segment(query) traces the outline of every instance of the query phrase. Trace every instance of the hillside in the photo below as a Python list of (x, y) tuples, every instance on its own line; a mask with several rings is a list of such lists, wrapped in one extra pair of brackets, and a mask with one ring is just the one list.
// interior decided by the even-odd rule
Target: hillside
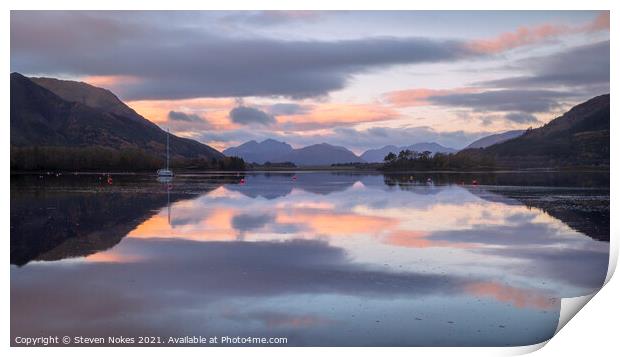
[[(112, 153), (123, 154), (140, 152), (139, 156), (162, 164), (165, 157), (166, 139), (166, 132), (132, 110), (114, 96), (111, 92), (82, 83), (44, 79), (35, 79), (53, 90), (43, 87), (19, 73), (11, 73), (11, 114), (10, 119), (12, 159), (12, 164), (21, 164), (12, 157), (28, 156), (31, 148), (45, 148), (44, 153), (54, 152), (61, 156), (63, 152), (78, 153), (86, 157), (94, 155), (94, 152), (104, 150), (106, 153), (97, 153), (98, 156), (108, 156)], [(184, 160), (199, 160), (208, 161), (224, 159), (224, 155), (209, 146), (190, 139), (182, 138), (170, 134), (170, 150), (173, 161), (178, 163)], [(80, 164), (74, 162), (70, 165), (80, 168)], [(153, 162), (150, 166), (157, 165)]]
[(495, 134), (483, 137), (475, 141), (468, 145), (465, 149), (474, 149), (485, 148), (495, 144), (498, 144), (522, 135), (526, 130), (513, 130), (509, 131), (503, 133)]
[(115, 114), (121, 116), (155, 127), (157, 126), (137, 113), (123, 102), (110, 91), (106, 89), (97, 87), (83, 82), (55, 79), (57, 78), (39, 77), (29, 77), (30, 80), (55, 94), (65, 101), (81, 103), (92, 108)]
[(591, 99), (574, 107), (563, 115), (538, 128), (528, 130), (523, 135), (501, 143), (490, 146), (484, 149), (470, 149), (461, 151), (458, 155), (467, 155), (474, 158), (483, 156), (494, 160), (497, 167), (522, 168), (596, 166), (601, 167), (609, 167), (610, 159), (610, 95), (606, 94)]

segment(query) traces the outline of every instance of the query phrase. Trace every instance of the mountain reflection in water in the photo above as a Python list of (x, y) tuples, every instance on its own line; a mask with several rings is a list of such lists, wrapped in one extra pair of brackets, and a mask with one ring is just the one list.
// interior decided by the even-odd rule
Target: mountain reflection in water
[(417, 174), (386, 175), (318, 172), (189, 175), (176, 177), (171, 183), (158, 183), (150, 176), (116, 175), (111, 186), (95, 175), (44, 176), (16, 175), (11, 180), (11, 335), (145, 336), (221, 335), (286, 336), (290, 345), (443, 345), (501, 346), (531, 344), (548, 339), (556, 329), (560, 298), (587, 294), (600, 287), (606, 275), (609, 250), (609, 179), (603, 174)]

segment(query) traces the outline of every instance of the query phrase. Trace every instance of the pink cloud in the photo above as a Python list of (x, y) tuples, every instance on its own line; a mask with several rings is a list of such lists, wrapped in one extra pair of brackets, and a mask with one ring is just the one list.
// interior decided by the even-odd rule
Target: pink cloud
[(422, 106), (432, 104), (427, 100), (431, 97), (455, 94), (470, 93), (481, 91), (477, 88), (463, 87), (464, 88), (444, 89), (440, 89), (418, 88), (402, 90), (385, 93), (384, 96), (390, 103), (396, 106), (401, 107)]
[(480, 283), (474, 283), (468, 284), (465, 288), (465, 292), (475, 296), (487, 298), (491, 298), (497, 301), (509, 303), (518, 308), (534, 308), (544, 310), (554, 307), (557, 303), (546, 295), (540, 293), (535, 290), (518, 288), (494, 282), (484, 282)]
[(496, 37), (488, 39), (475, 40), (468, 43), (468, 47), (475, 52), (487, 54), (491, 54), (498, 53), (520, 47), (537, 43), (558, 37), (564, 35), (595, 32), (609, 30), (610, 26), (610, 20), (609, 11), (603, 11), (597, 17), (587, 24), (580, 26), (574, 26), (550, 24), (545, 24), (533, 27), (519, 27), (516, 31), (503, 33)]

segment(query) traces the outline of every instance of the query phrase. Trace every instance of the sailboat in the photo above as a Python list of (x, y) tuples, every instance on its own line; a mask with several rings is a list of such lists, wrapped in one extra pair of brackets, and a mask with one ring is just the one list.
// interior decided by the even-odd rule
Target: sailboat
[(166, 168), (164, 169), (159, 169), (157, 172), (158, 177), (163, 178), (173, 177), (174, 176), (173, 172), (169, 168), (169, 130), (168, 128), (166, 137), (167, 139), (167, 144), (166, 149), (167, 147), (166, 154)]

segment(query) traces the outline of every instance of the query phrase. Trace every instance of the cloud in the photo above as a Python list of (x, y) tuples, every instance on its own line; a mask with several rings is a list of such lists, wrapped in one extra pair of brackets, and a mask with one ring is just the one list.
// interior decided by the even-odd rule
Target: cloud
[(588, 294), (601, 287), (605, 280), (608, 267), (609, 257), (609, 252), (605, 251), (587, 250), (570, 248), (558, 249), (545, 249), (539, 246), (517, 246), (504, 249), (495, 249), (489, 248), (479, 249), (485, 254), (496, 255), (502, 257), (510, 257), (522, 260), (531, 265), (536, 265), (538, 274), (554, 281), (558, 281), (567, 282), (578, 287), (582, 288), (581, 292), (574, 295), (583, 295)]
[(240, 231), (250, 231), (258, 229), (263, 227), (266, 225), (275, 221), (275, 215), (271, 214), (238, 214), (232, 218), (231, 223), (232, 227)]
[[(354, 75), (395, 65), (449, 62), (477, 58), (565, 34), (601, 31), (609, 28), (609, 12), (601, 12), (597, 18), (587, 24), (574, 26), (550, 25), (522, 29), (492, 39), (473, 41), (412, 37), (374, 37), (340, 40), (285, 40), (254, 36), (227, 36), (215, 25), (205, 21), (201, 12), (164, 12), (12, 11), (11, 16), (11, 70), (31, 74), (64, 74), (77, 77), (92, 76), (96, 78), (132, 78), (127, 82), (108, 81), (112, 90), (125, 100), (154, 99), (177, 99), (209, 97), (283, 96), (294, 98), (323, 96), (333, 91), (343, 89)], [(242, 17), (246, 21), (271, 24), (320, 18), (324, 13), (301, 11), (268, 11), (264, 12), (230, 13), (234, 17)]]
[(511, 112), (513, 113), (509, 113), (504, 116), (505, 119), (511, 122), (523, 124), (534, 123), (538, 124), (540, 122), (539, 121), (534, 115), (526, 113), (518, 112)]
[(468, 108), (474, 111), (483, 112), (491, 112), (495, 111), (506, 112), (540, 113), (555, 110), (561, 106), (561, 100), (575, 97), (572, 93), (548, 90), (532, 90), (510, 89), (508, 90), (494, 90), (475, 93), (457, 93), (453, 94), (432, 96), (427, 99), (431, 104), (450, 107)]
[[(533, 87), (544, 88), (555, 86), (566, 86), (579, 87), (595, 85), (601, 87), (600, 91), (609, 92), (610, 70), (610, 41), (603, 41), (595, 43), (571, 48), (564, 51), (547, 56), (530, 58), (517, 62), (518, 67), (531, 74), (476, 83), (480, 86), (503, 88), (529, 88)], [(591, 95), (602, 93), (589, 93)]]
[(305, 106), (295, 103), (277, 103), (269, 106), (269, 111), (272, 115), (276, 116), (283, 115), (293, 115), (306, 114), (312, 109), (307, 106)]
[(420, 38), (375, 37), (343, 40), (292, 40), (288, 41), (261, 37), (227, 37), (202, 26), (184, 26), (196, 20), (186, 13), (186, 22), (167, 22), (163, 25), (160, 19), (154, 20), (152, 15), (139, 12), (128, 14), (98, 13), (77, 11), (67, 12), (27, 12), (13, 11), (11, 15), (11, 70), (26, 73), (61, 73), (77, 76), (114, 76), (131, 75), (139, 80), (110, 88), (126, 100), (151, 99), (173, 99), (207, 97), (282, 96), (297, 98), (319, 96), (344, 88), (352, 75), (392, 65), (454, 61), (475, 55), (461, 41)]
[(473, 87), (471, 88), (438, 89), (422, 88), (418, 88), (401, 90), (389, 92), (382, 95), (392, 104), (401, 107), (422, 106), (431, 104), (429, 100), (430, 97), (454, 94), (477, 92), (481, 89)]
[(170, 111), (168, 114), (168, 118), (171, 120), (175, 121), (196, 122), (202, 122), (204, 119), (200, 116), (196, 114), (189, 114), (182, 112), (174, 111)]
[(382, 105), (378, 103), (322, 103), (314, 106), (310, 112), (302, 114), (291, 115), (279, 118), (280, 128), (284, 130), (299, 131), (303, 131), (330, 128), (343, 125), (353, 125), (361, 123), (376, 122), (385, 121), (398, 118), (401, 114), (389, 106)]
[(251, 107), (243, 106), (239, 106), (234, 108), (230, 111), (229, 116), (232, 122), (243, 125), (251, 125), (255, 124), (267, 126), (276, 123), (275, 117), (261, 110)]
[(519, 27), (516, 31), (503, 33), (496, 37), (488, 39), (475, 40), (468, 43), (468, 47), (476, 52), (492, 54), (498, 53), (524, 46), (535, 44), (565, 35), (603, 31), (609, 31), (610, 17), (609, 11), (602, 11), (590, 22), (584, 25), (578, 26), (574, 26), (551, 24), (546, 24), (530, 27)]
[(266, 10), (262, 11), (242, 11), (233, 13), (223, 17), (219, 20), (225, 24), (234, 23), (238, 23), (263, 26), (271, 26), (294, 23), (295, 22), (314, 22), (319, 20), (323, 16), (331, 12), (327, 12), (306, 10), (293, 10), (277, 11)]

